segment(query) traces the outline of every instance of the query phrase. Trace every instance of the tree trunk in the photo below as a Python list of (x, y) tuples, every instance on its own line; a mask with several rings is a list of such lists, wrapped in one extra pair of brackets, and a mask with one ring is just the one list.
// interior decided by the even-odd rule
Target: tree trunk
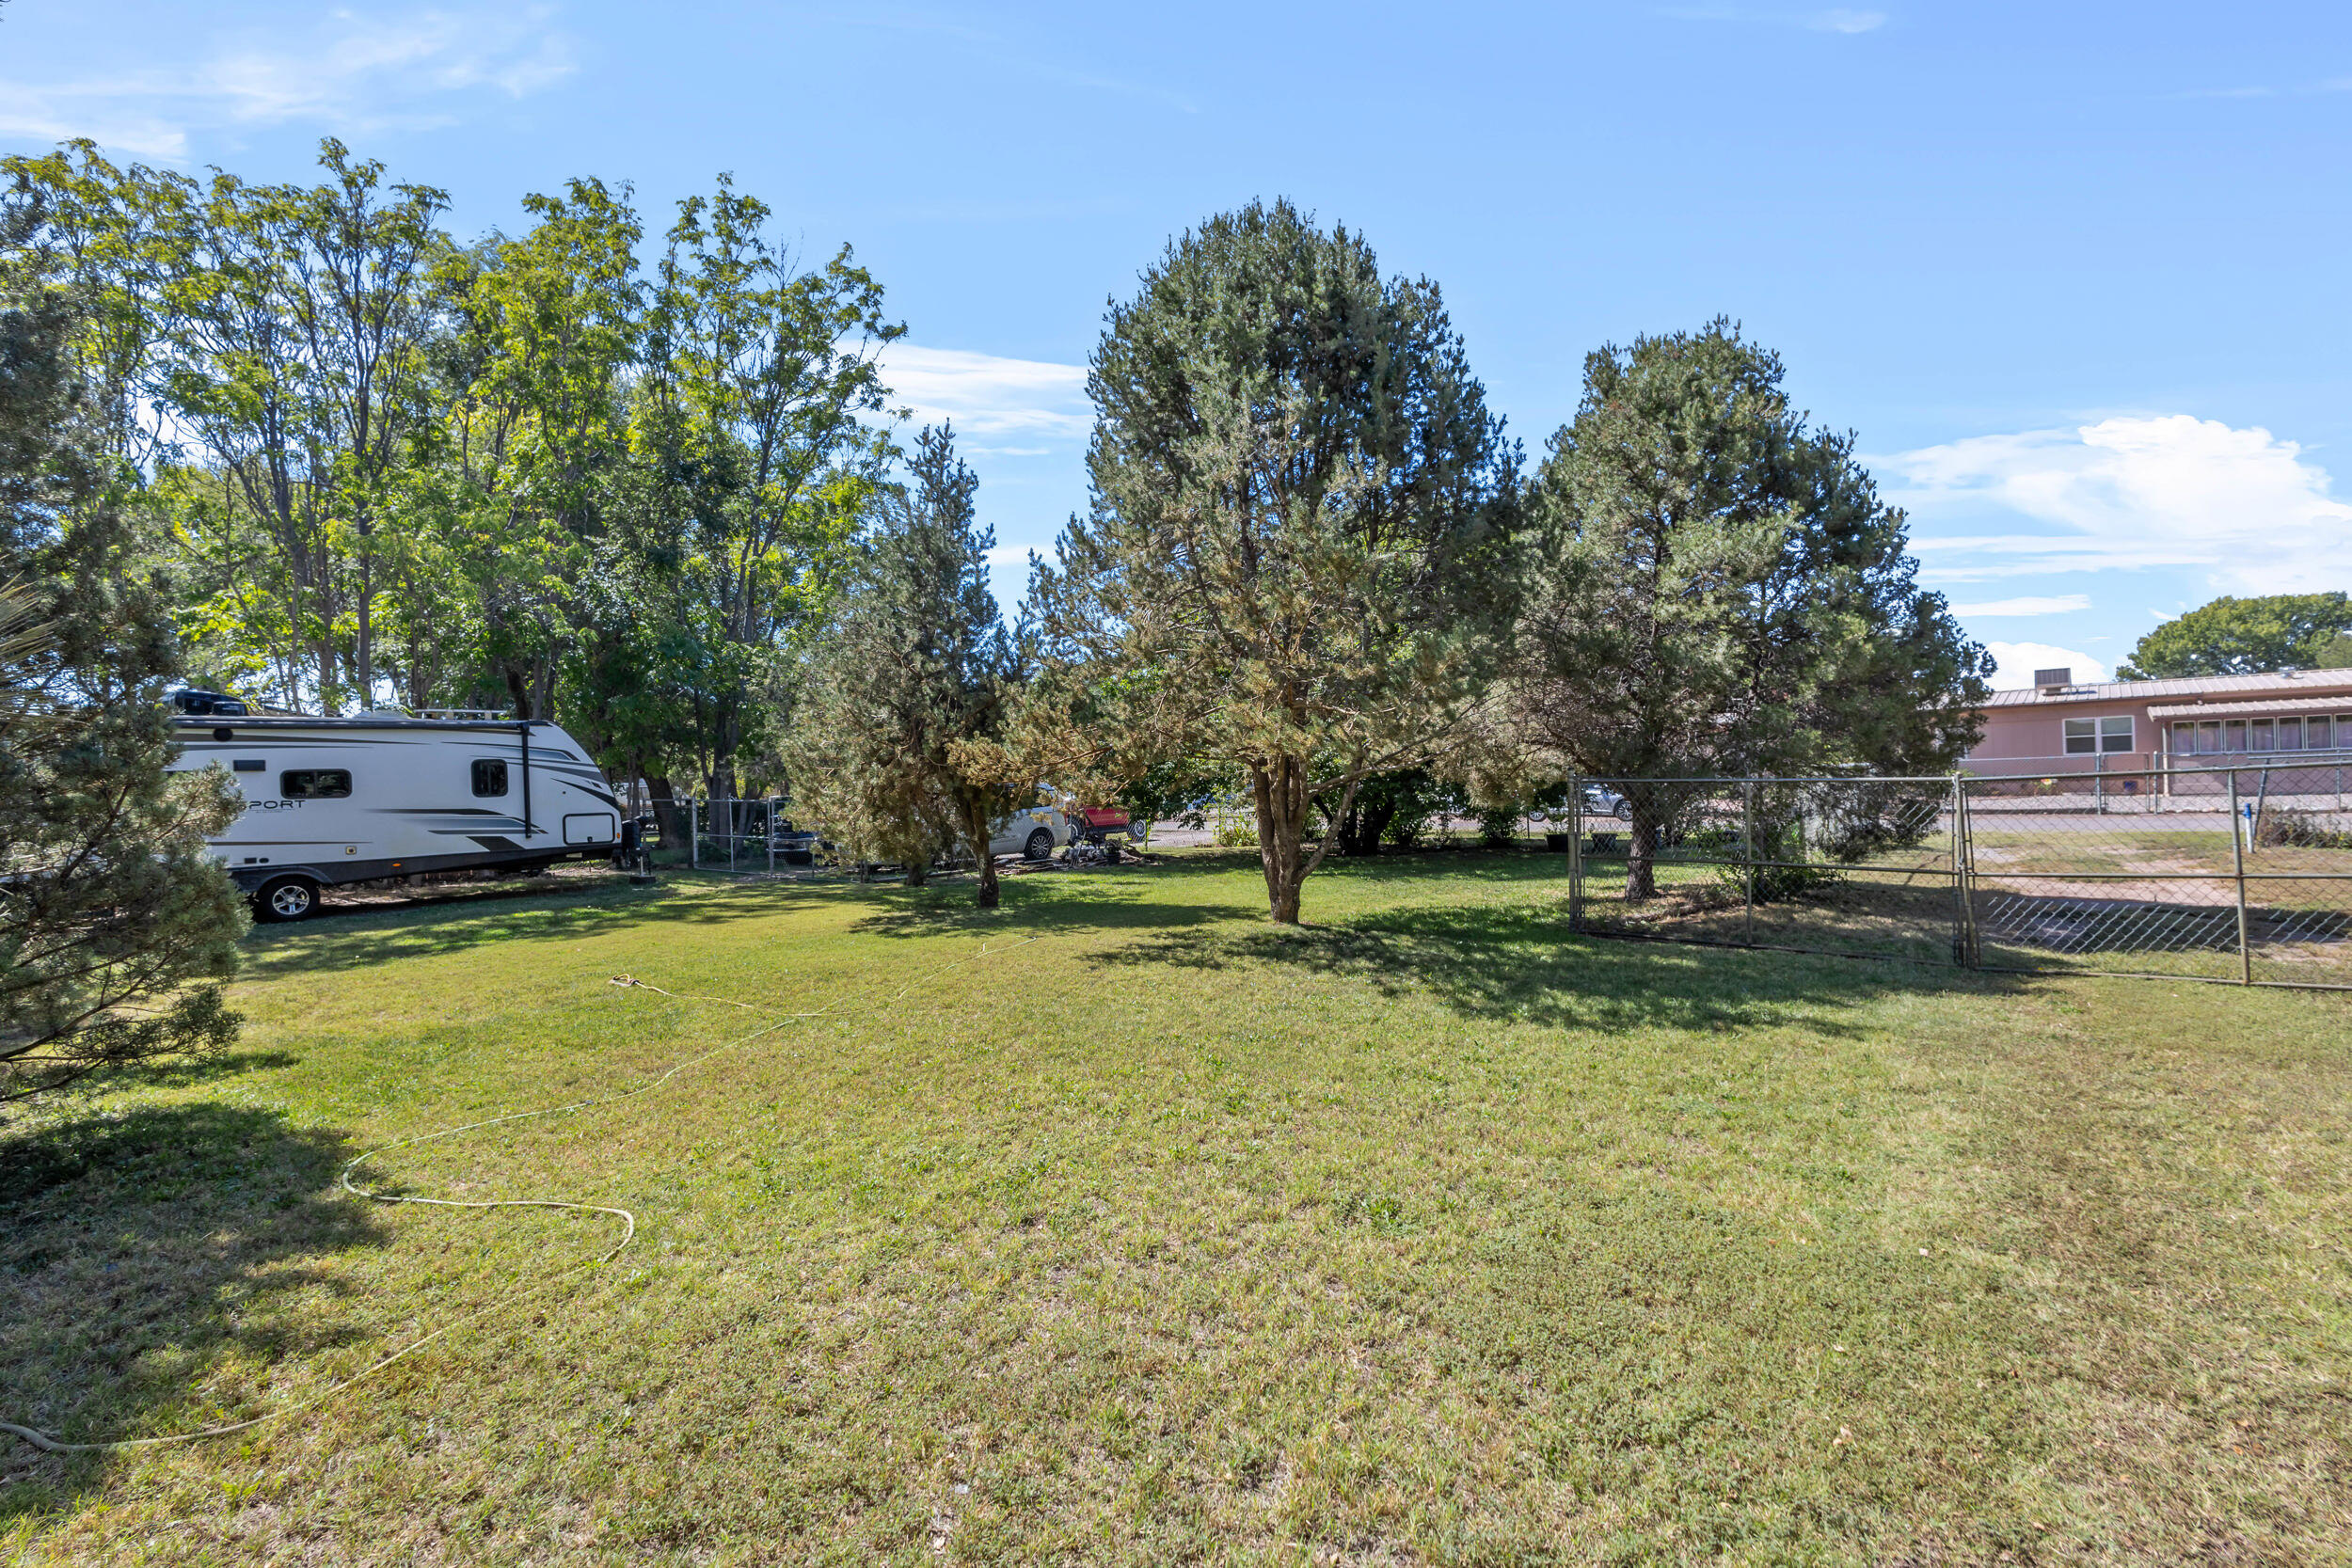
[(994, 910), (999, 906), (999, 881), (991, 850), (990, 800), (977, 792), (958, 791), (956, 812), (963, 839), (975, 857), (979, 881), (976, 901), (978, 909)]
[(911, 889), (928, 886), (929, 868), (928, 862), (919, 856), (912, 857), (905, 863), (906, 874), (906, 883)]
[(1253, 762), (1250, 767), (1263, 873), (1268, 890), (1270, 917), (1278, 924), (1298, 924), (1302, 882), (1300, 815), (1292, 808), (1295, 769), (1293, 758), (1279, 757), (1263, 766)]
[[(1249, 765), (1257, 815), (1262, 864), (1268, 889), (1270, 916), (1277, 924), (1298, 925), (1303, 883), (1318, 865), (1331, 843), (1330, 835), (1311, 854), (1304, 848), (1303, 834), (1311, 805), (1307, 788), (1308, 758), (1282, 756)], [(1343, 819), (1354, 807), (1359, 782), (1349, 779), (1333, 820)]]
[(357, 606), (355, 662), (359, 693), (357, 710), (363, 713), (373, 710), (375, 704), (373, 682), (375, 672), (373, 618), (373, 591), (372, 562), (366, 553), (370, 526), (363, 520), (359, 526), (362, 550)]
[(671, 781), (665, 776), (649, 776), (646, 781), (648, 793), (661, 841), (666, 847), (685, 845), (689, 830), (686, 816), (675, 799)]
[(1656, 896), (1655, 856), (1660, 835), (1658, 826), (1638, 805), (1629, 832), (1627, 876), (1624, 896), (1627, 901), (1645, 900)]

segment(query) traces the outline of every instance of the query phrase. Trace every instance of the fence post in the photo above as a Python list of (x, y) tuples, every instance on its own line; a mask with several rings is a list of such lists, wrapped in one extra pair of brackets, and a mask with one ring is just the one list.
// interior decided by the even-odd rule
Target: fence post
[(2237, 771), (2233, 767), (2229, 772), (2230, 814), (2233, 844), (2237, 942), (2241, 965), (2241, 984), (2251, 985), (2250, 959), (2244, 857), (2244, 831), (2241, 823)]
[[(2093, 770), (2094, 774), (2094, 815), (2106, 815), (2106, 796), (2104, 792), (2105, 752), (2094, 753)], [(2103, 741), (2103, 737), (2095, 737)]]
[(1743, 813), (1742, 840), (1745, 863), (1744, 878), (1744, 940), (1747, 945), (1755, 946), (1755, 912), (1756, 864), (1755, 795), (1756, 783), (1752, 779), (1743, 781)]
[(1964, 869), (1964, 848), (1967, 832), (1963, 775), (1956, 771), (1952, 777), (1951, 820), (1949, 848), (1954, 900), (1952, 947), (1954, 963), (1961, 967), (1974, 967), (1971, 900)]
[(767, 867), (769, 874), (772, 876), (775, 870), (775, 800), (771, 797), (766, 802), (766, 820)]
[(690, 869), (699, 869), (699, 801), (689, 800), (690, 829), (689, 841), (690, 848)]
[(1585, 875), (1582, 810), (1584, 786), (1580, 776), (1572, 773), (1568, 782), (1569, 824), (1570, 926), (1572, 932), (1582, 932), (1582, 910)]

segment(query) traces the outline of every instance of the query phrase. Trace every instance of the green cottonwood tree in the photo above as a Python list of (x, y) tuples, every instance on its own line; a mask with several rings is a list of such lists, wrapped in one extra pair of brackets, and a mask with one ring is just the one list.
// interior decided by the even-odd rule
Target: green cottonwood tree
[[(1618, 778), (1783, 772), (1846, 764), (1911, 774), (1950, 768), (1973, 742), (1993, 661), (1954, 622), (1941, 595), (1917, 587), (1903, 513), (1882, 503), (1848, 436), (1812, 429), (1786, 400), (1781, 361), (1719, 319), (1699, 331), (1647, 338), (1589, 355), (1579, 414), (1554, 436), (1529, 499), (1540, 562), (1520, 629), (1518, 671), (1506, 698), (1524, 735), (1567, 768)], [(1658, 822), (1644, 817), (1631, 838), (1628, 897), (1650, 897)]]
[(1112, 308), (1089, 379), (1099, 420), (1089, 452), (1091, 511), (1062, 535), (1062, 567), (1039, 571), (1035, 592), (1057, 659), (1087, 668), (1098, 724), (1143, 755), (1192, 754), (1239, 768), (1253, 797), (1271, 918), (1295, 924), (1302, 887), (1330, 845), (1303, 845), (1315, 796), (1331, 793), (1343, 817), (1366, 775), (1413, 764), (1440, 743), (1478, 689), (1515, 601), (1515, 461), (1431, 282), (1382, 277), (1372, 247), (1346, 230), (1320, 230), (1285, 201), (1218, 216), (1172, 243), (1134, 300)]
[(2241, 598), (2223, 596), (2167, 622), (2142, 637), (2117, 674), (2126, 680), (2266, 673), (2286, 669), (2320, 667), (2332, 641), (2352, 630), (2352, 597), (2341, 591)]
[(840, 559), (865, 514), (882, 465), (886, 438), (864, 420), (884, 405), (876, 354), (905, 330), (882, 317), (882, 288), (844, 245), (822, 268), (803, 270), (764, 232), (771, 210), (722, 177), (712, 197), (684, 198), (649, 286), (643, 355), (632, 388), (630, 443), (639, 459), (628, 494), (612, 507), (634, 568), (636, 610), (659, 623), (657, 682), (678, 696), (672, 708), (678, 760), (714, 798), (736, 794), (738, 756), (757, 746), (766, 712), (758, 694), (778, 655), (820, 625)]
[(833, 622), (810, 656), (786, 753), (797, 812), (826, 828), (865, 858), (901, 861), (916, 882), (935, 847), (959, 842), (978, 863), (980, 908), (996, 908), (999, 888), (990, 849), (991, 828), (1036, 790), (1002, 781), (993, 767), (1023, 662), (988, 588), (987, 558), (995, 537), (975, 515), (976, 474), (956, 456), (950, 430), (927, 428), (918, 436), (909, 487), (883, 495), (878, 526), (862, 541)]
[(167, 774), (175, 746), (162, 698), (177, 652), (162, 594), (133, 574), (134, 544), (120, 503), (134, 478), (104, 425), (108, 403), (75, 372), (77, 309), (41, 276), (51, 259), (30, 245), (34, 205), (21, 193), (0, 211), (0, 1103), (62, 1086), (98, 1069), (226, 1044), (238, 1026), (213, 983), (232, 974), (246, 916), (242, 899), (204, 847), (242, 805), (224, 773)]

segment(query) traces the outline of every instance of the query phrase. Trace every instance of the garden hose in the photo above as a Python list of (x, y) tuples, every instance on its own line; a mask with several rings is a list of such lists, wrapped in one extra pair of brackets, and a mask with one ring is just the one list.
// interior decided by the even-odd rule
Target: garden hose
[[(388, 1194), (356, 1184), (352, 1176), (363, 1164), (383, 1154), (514, 1121), (586, 1110), (648, 1095), (688, 1069), (796, 1023), (837, 1014), (835, 1003), (821, 1008), (787, 1015), (774, 1022), (677, 1063), (643, 1084), (615, 1093), (454, 1126), (381, 1146), (352, 1159), (342, 1169), (339, 1185), (356, 1196), (376, 1202), (478, 1210), (513, 1207), (568, 1210), (612, 1216), (622, 1222), (620, 1238), (606, 1251), (543, 1278), (538, 1287), (495, 1300), (410, 1341), (319, 1393), (255, 1418), (182, 1433), (87, 1443), (66, 1442), (26, 1425), (0, 1420), (0, 1430), (53, 1454), (111, 1452), (219, 1437), (252, 1429), (315, 1406), (471, 1322), (529, 1298), (539, 1290), (585, 1269), (608, 1263), (628, 1246), (637, 1229), (634, 1213), (619, 1207), (551, 1198), (461, 1200)], [(772, 1009), (727, 998), (675, 992), (623, 973), (610, 978), (612, 986), (645, 990), (678, 1001), (707, 1003), (761, 1014)], [(900, 988), (881, 1005), (896, 1002), (927, 979), (990, 956), (992, 946), (984, 942), (978, 953), (937, 967)], [(1033, 937), (1005, 945), (1013, 948), (1045, 939)]]

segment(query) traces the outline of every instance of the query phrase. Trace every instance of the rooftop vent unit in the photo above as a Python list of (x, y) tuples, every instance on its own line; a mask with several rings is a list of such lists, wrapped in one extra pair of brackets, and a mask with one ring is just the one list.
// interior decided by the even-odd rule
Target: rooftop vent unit
[(2037, 670), (2034, 674), (2034, 683), (2042, 695), (2062, 694), (2073, 686), (2071, 666)]
[(248, 707), (242, 700), (224, 694), (194, 689), (182, 689), (167, 693), (167, 700), (178, 713), (189, 716), (233, 717), (247, 715)]

